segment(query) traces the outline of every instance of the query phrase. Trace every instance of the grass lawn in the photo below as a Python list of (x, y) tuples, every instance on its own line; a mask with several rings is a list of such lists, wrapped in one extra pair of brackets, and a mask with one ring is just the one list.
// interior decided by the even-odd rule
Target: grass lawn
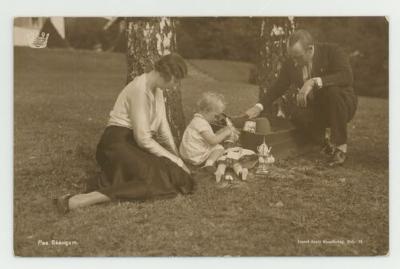
[(219, 81), (231, 82), (248, 83), (250, 75), (250, 70), (253, 65), (249, 63), (233, 61), (216, 60), (196, 59), (192, 59), (188, 62), (194, 65), (198, 69), (215, 79)]
[[(126, 79), (126, 67), (125, 56), (121, 54), (62, 50), (15, 48), (14, 131), (14, 248), (17, 256), (205, 256), (326, 255), (384, 255), (388, 250), (388, 100), (360, 97), (357, 115), (349, 125), (349, 159), (344, 167), (329, 169), (320, 164), (318, 153), (280, 161), (273, 167), (269, 178), (253, 178), (232, 188), (218, 189), (212, 180), (200, 180), (195, 194), (162, 201), (111, 203), (80, 209), (65, 216), (56, 215), (49, 198), (67, 193), (77, 193), (83, 191), (85, 179), (96, 175), (99, 171), (94, 158), (96, 145), (105, 126), (108, 114)], [(198, 95), (205, 90), (216, 90), (224, 94), (229, 102), (228, 113), (238, 114), (257, 100), (257, 88), (234, 75), (238, 71), (232, 70), (232, 82), (228, 78), (229, 63), (221, 62), (224, 75), (215, 75), (213, 80), (199, 79), (194, 72), (183, 82), (183, 101), (186, 118), (190, 119)], [(71, 246), (51, 246), (51, 240), (71, 241)], [(201, 64), (200, 70), (208, 66), (206, 61), (195, 61), (191, 67)], [(211, 61), (212, 69), (218, 70), (218, 61)], [(344, 244), (331, 241), (325, 243), (321, 240), (344, 240)], [(41, 243), (46, 241), (50, 243), (47, 247)], [(311, 240), (307, 244), (298, 240)]]

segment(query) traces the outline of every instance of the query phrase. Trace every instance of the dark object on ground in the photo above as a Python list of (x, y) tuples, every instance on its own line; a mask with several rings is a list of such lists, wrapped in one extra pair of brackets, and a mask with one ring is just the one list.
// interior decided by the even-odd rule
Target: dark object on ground
[[(305, 135), (302, 131), (294, 128), (285, 129), (274, 131), (270, 134), (265, 136), (265, 141), (268, 146), (272, 147), (271, 152), (272, 155), (277, 158), (284, 158), (291, 157), (303, 154), (307, 152), (312, 148), (313, 144)], [(257, 152), (257, 147), (262, 144), (264, 138), (262, 135), (258, 135), (251, 133), (242, 131), (240, 141), (242, 147), (253, 150), (253, 151)]]
[[(310, 151), (315, 145), (305, 132), (295, 127), (289, 120), (278, 118), (269, 113), (262, 116), (264, 116), (268, 118), (271, 124), (272, 130), (271, 134), (265, 136), (267, 145), (272, 147), (271, 153), (277, 158), (285, 158), (304, 154)], [(252, 150), (257, 153), (257, 148), (263, 141), (263, 136), (243, 131), (241, 131), (240, 140), (240, 145), (244, 148)], [(232, 117), (222, 114), (218, 120), (211, 124), (214, 131), (215, 132), (226, 126), (225, 117), (229, 117), (238, 130), (242, 130), (244, 124), (247, 119), (247, 116)], [(303, 113), (300, 117), (306, 117)]]

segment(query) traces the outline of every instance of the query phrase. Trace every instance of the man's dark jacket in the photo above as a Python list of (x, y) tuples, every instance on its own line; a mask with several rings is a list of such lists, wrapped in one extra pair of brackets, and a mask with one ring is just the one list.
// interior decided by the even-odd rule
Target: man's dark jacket
[[(334, 44), (324, 43), (316, 43), (314, 52), (311, 75), (312, 78), (317, 77), (321, 77), (322, 81), (322, 87), (328, 87), (335, 86), (353, 91), (352, 87), (353, 83), (353, 76), (351, 67), (348, 56), (342, 48)], [(304, 85), (302, 69), (300, 66), (295, 66), (293, 59), (287, 59), (283, 64), (277, 80), (270, 89), (267, 89), (267, 93), (260, 102), (263, 104), (264, 108), (269, 108), (272, 102), (282, 95), (292, 85), (300, 89)]]

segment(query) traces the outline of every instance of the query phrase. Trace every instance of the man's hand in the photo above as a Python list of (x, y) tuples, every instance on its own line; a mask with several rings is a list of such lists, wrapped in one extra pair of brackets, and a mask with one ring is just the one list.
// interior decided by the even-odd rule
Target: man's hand
[(250, 119), (255, 118), (260, 114), (262, 110), (259, 106), (255, 105), (254, 106), (247, 110), (245, 113)]
[(303, 86), (300, 90), (296, 97), (297, 103), (298, 106), (302, 107), (306, 107), (307, 105), (307, 98), (308, 96), (311, 92), (315, 85), (315, 81), (312, 79), (310, 79), (306, 81)]

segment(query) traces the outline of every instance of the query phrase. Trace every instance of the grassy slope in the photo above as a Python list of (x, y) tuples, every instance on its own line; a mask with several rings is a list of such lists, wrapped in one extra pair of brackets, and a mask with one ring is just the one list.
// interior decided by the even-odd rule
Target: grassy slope
[[(74, 193), (82, 191), (85, 178), (95, 175), (98, 171), (94, 158), (95, 147), (115, 98), (125, 82), (125, 60), (123, 55), (87, 52), (48, 50), (15, 49), (15, 91), (14, 200), (15, 254), (26, 256), (78, 256), (219, 255), (364, 255), (386, 254), (388, 242), (388, 100), (361, 97), (357, 116), (350, 126), (350, 159), (344, 168), (326, 169), (317, 160), (318, 154), (292, 160), (281, 161), (273, 168), (269, 179), (253, 179), (234, 188), (218, 189), (211, 180), (200, 180), (196, 194), (169, 200), (140, 203), (112, 203), (82, 209), (63, 217), (55, 214), (49, 198), (68, 192)], [(227, 82), (207, 82), (190, 77), (184, 81), (183, 100), (187, 117), (193, 112), (193, 106), (199, 93), (208, 89), (218, 90), (226, 95), (229, 103), (228, 112), (234, 114), (242, 111), (256, 100), (257, 88), (247, 84)], [(298, 245), (297, 240), (349, 239), (363, 240), (363, 244), (330, 245), (318, 244)], [(67, 247), (37, 246), (38, 240), (76, 240), (79, 245)], [(283, 207), (275, 206), (281, 200)], [(220, 68), (227, 67), (224, 62)]]
[(188, 61), (202, 71), (214, 78), (220, 81), (244, 83), (248, 83), (250, 74), (250, 69), (253, 64), (243, 62), (229, 61), (217, 60), (193, 59)]

